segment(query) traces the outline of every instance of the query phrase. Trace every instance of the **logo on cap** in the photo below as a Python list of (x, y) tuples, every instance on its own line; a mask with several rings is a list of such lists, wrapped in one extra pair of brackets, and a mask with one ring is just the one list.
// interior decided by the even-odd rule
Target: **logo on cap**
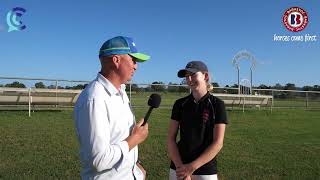
[(292, 7), (288, 9), (287, 9), (284, 14), (282, 19), (285, 26), (289, 31), (296, 32), (303, 31), (301, 30), (305, 29), (308, 23), (308, 17), (307, 12), (303, 9), (299, 7)]
[(187, 64), (186, 68), (191, 68), (195, 65), (191, 62)]
[(18, 17), (22, 17), (22, 15), (27, 11), (23, 8), (19, 7), (16, 7), (7, 13), (7, 24), (9, 27), (8, 32), (15, 31), (20, 31), (25, 29), (26, 27), (26, 25), (23, 25), (22, 21), (18, 21), (17, 18)]

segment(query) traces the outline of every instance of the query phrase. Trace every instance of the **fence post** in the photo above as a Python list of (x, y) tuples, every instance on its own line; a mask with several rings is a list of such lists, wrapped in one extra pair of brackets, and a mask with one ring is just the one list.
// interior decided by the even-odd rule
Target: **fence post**
[(306, 92), (306, 109), (308, 109), (308, 92)]
[(31, 88), (29, 88), (28, 91), (28, 96), (29, 96), (28, 100), (28, 104), (29, 108), (28, 107), (29, 111), (29, 117), (31, 117)]
[(272, 101), (272, 107), (274, 107), (274, 90), (272, 88), (272, 98), (273, 96)]
[(242, 110), (244, 113), (245, 103), (245, 97), (243, 97), (243, 105)]
[(56, 85), (55, 83), (56, 91), (56, 104), (55, 106), (57, 109), (58, 105), (58, 80), (56, 80)]

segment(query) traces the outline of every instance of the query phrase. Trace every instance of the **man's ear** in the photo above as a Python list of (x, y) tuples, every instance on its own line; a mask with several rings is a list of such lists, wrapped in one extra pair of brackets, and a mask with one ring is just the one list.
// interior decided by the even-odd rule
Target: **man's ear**
[(118, 55), (113, 55), (112, 57), (112, 61), (115, 67), (119, 68), (120, 64), (120, 58), (122, 58)]

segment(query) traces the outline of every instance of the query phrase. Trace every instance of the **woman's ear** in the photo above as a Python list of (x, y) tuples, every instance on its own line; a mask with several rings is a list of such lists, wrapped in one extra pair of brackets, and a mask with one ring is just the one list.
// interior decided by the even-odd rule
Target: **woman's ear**
[(204, 72), (205, 77), (204, 78), (207, 83), (209, 80), (209, 73), (208, 72)]

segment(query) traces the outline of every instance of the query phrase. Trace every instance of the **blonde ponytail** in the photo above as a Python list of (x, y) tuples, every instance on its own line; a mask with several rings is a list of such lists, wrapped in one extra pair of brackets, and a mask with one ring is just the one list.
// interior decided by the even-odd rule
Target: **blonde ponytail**
[(207, 89), (209, 92), (213, 91), (213, 87), (214, 88), (212, 84), (211, 83), (211, 74), (210, 76), (209, 72), (207, 72), (208, 74)]
[(207, 89), (209, 92), (213, 91), (213, 85), (209, 82), (207, 82)]

